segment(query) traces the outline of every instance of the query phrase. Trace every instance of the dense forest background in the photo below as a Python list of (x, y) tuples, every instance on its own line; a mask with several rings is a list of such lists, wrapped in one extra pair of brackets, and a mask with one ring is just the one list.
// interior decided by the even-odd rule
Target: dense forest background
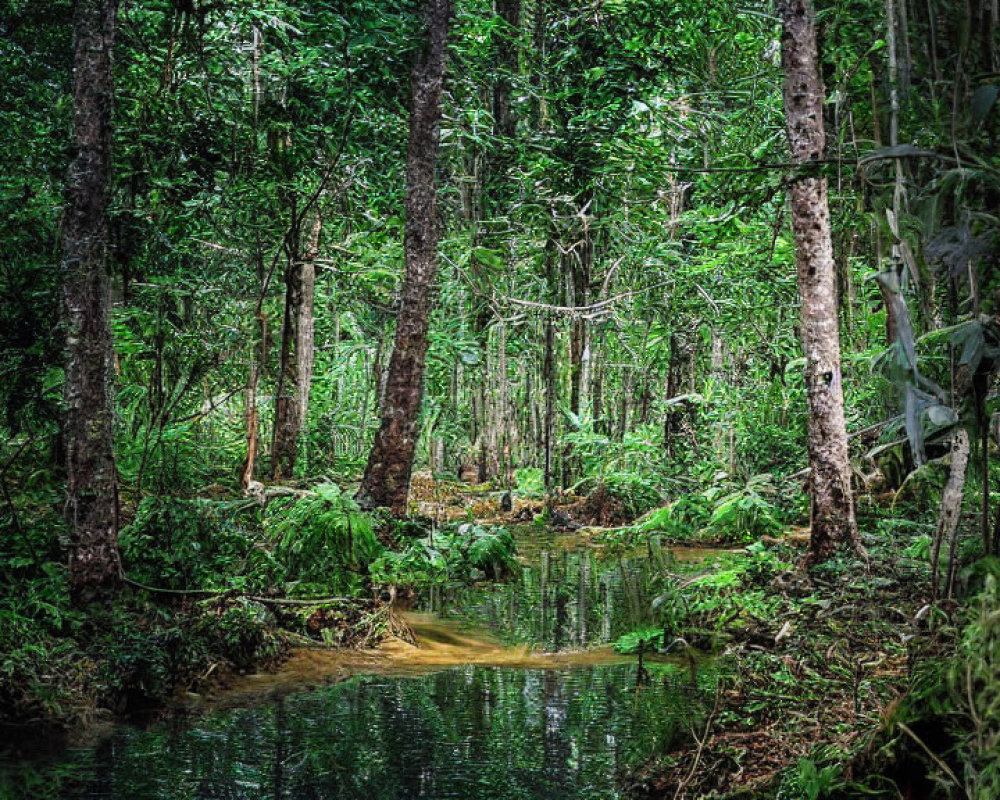
[[(792, 472), (805, 466), (805, 407), (800, 373), (792, 244), (784, 209), (787, 166), (777, 27), (766, 10), (645, 3), (515, 8), (516, 27), (488, 7), (458, 6), (453, 26), (441, 140), (441, 269), (433, 320), (418, 464), (452, 476), (466, 463), (487, 480), (512, 467), (544, 467), (546, 430), (551, 429), (551, 484), (568, 488), (587, 475), (632, 476), (663, 492), (671, 472), (694, 479)], [(379, 376), (386, 372), (401, 274), (409, 61), (420, 41), (418, 8), (360, 4), (331, 7), (123, 4), (118, 29), (112, 237), (118, 466), (123, 492), (198, 491), (210, 482), (232, 489), (246, 454), (246, 384), (258, 370), (257, 408), (263, 444), (255, 476), (358, 473), (378, 419)], [(992, 118), (976, 72), (942, 67), (947, 58), (985, 64), (992, 36), (951, 53), (959, 20), (913, 19), (890, 69), (881, 5), (820, 9), (831, 143), (830, 154), (851, 428), (860, 430), (884, 419), (890, 387), (870, 365), (886, 343), (877, 274), (903, 250), (928, 314), (947, 312), (947, 281), (934, 280), (922, 239), (959, 234), (990, 174), (973, 160), (990, 139)], [(70, 6), (13, 8), (6, 21), (6, 204), (4, 312), (7, 426), (59, 460), (55, 431), (61, 386), (57, 241), (69, 136)], [(270, 454), (288, 267), (313, 252), (315, 355), (308, 409), (294, 453), (278, 466)], [(555, 409), (545, 409), (546, 381), (554, 383)]]
[[(415, 394), (414, 474), (386, 504), (400, 515), (428, 515), (436, 480), (486, 484), (498, 494), (539, 496), (544, 519), (557, 518), (560, 501), (589, 500), (586, 522), (610, 528), (658, 508), (657, 529), (743, 543), (809, 523), (809, 419), (788, 189), (805, 173), (828, 180), (847, 432), (862, 540), (870, 550), (899, 535), (933, 565), (932, 594), (953, 629), (937, 656), (969, 648), (985, 661), (963, 661), (985, 705), (962, 710), (977, 733), (950, 745), (996, 786), (997, 561), (1000, 546), (994, 381), (1000, 352), (998, 320), (1000, 16), (995, 0), (816, 1), (826, 152), (804, 167), (788, 156), (781, 20), (770, 4), (647, 0), (456, 0), (447, 31), (438, 151), (430, 151), (434, 269), (426, 275), (426, 370), (407, 384)], [(429, 72), (423, 4), (405, 1), (122, 0), (117, 11), (107, 220), (115, 522), (126, 577), (176, 591), (225, 585), (262, 593), (268, 581), (237, 576), (248, 556), (228, 539), (204, 556), (227, 567), (212, 575), (184, 560), (182, 534), (219, 520), (206, 503), (269, 502), (281, 512), (270, 533), (285, 570), (306, 588), (357, 591), (361, 545), (290, 536), (310, 523), (305, 507), (324, 491), (351, 532), (366, 519), (352, 500), (396, 385), (390, 379), (413, 210), (407, 195), (420, 64)], [(4, 526), (0, 575), (12, 592), (0, 605), (7, 703), (38, 715), (31, 680), (68, 642), (90, 623), (68, 607), (64, 561), (71, 528), (63, 516), (67, 486), (66, 355), (72, 320), (64, 310), (67, 178), (73, 156), (73, 2), (5, 0), (0, 17), (0, 387), (0, 522)], [(149, 555), (158, 549), (176, 556), (168, 570)]]

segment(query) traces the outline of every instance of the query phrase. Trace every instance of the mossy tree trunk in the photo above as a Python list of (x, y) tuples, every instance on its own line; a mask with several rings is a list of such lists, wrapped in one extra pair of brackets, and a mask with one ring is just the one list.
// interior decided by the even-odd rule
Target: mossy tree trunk
[(396, 514), (405, 514), (415, 451), (419, 432), (418, 421), (423, 394), (430, 313), (438, 264), (437, 186), (435, 174), (440, 135), (441, 99), (444, 75), (448, 26), (452, 8), (451, 0), (428, 0), (426, 7), (427, 43), (415, 58), (411, 80), (411, 101), (407, 158), (404, 244), (406, 268), (394, 342), (381, 409), (381, 420), (357, 496), (358, 503), (364, 508), (389, 507)]
[(110, 279), (108, 269), (108, 206), (111, 159), (113, 89), (112, 61), (117, 7), (117, 0), (77, 0), (74, 13), (73, 100), (73, 154), (68, 171), (62, 238), (62, 261), (66, 330), (65, 419), (63, 432), (67, 454), (67, 513), (69, 525), (69, 576), (71, 596), (75, 604), (107, 599), (122, 579), (117, 545), (118, 521), (117, 475), (113, 444), (113, 354), (110, 315)]
[(854, 508), (844, 408), (837, 301), (836, 272), (832, 244), (827, 181), (819, 172), (825, 153), (823, 110), (825, 91), (820, 75), (813, 10), (809, 0), (778, 0), (777, 7), (782, 23), (782, 59), (785, 72), (784, 95), (787, 134), (793, 161), (801, 165), (789, 189), (801, 310), (801, 339), (806, 360), (805, 375), (809, 407), (808, 444), (810, 467), (811, 521), (810, 563), (824, 561), (841, 543), (859, 547)]

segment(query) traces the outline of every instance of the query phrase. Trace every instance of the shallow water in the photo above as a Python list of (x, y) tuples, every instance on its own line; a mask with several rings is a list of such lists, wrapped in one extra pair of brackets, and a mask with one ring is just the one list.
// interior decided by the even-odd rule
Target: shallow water
[(693, 687), (689, 666), (647, 659), (641, 683), (635, 658), (616, 655), (607, 642), (644, 619), (659, 556), (600, 562), (586, 549), (555, 557), (543, 551), (507, 584), (460, 591), (426, 599), (434, 611), (407, 615), (420, 647), (393, 641), (377, 653), (298, 650), (278, 674), (244, 677), (225, 695), (202, 704), (190, 714), (145, 730), (119, 725), (95, 747), (77, 748), (0, 771), (0, 797), (152, 800), (190, 798), (334, 798), (338, 800), (384, 800), (464, 798), (468, 800), (615, 800), (621, 771), (689, 736), (703, 713), (709, 676), (702, 675)]
[[(602, 557), (595, 550), (567, 537), (536, 536), (526, 539), (522, 536), (517, 540), (523, 560), (516, 573), (505, 583), (473, 585), (430, 594), (420, 606), (443, 617), (486, 628), (508, 643), (526, 644), (552, 651), (586, 648), (608, 644), (637, 627), (656, 624), (658, 616), (651, 608), (651, 600), (663, 590), (661, 578), (664, 571), (689, 570), (728, 551), (708, 548), (664, 548), (655, 542), (626, 554)], [(547, 549), (554, 543), (559, 549)]]
[(692, 692), (678, 671), (658, 670), (651, 684), (635, 691), (633, 666), (606, 666), (548, 670), (473, 666), (451, 668), (419, 677), (361, 676), (333, 685), (280, 698), (259, 707), (211, 712), (191, 724), (176, 722), (148, 731), (122, 727), (95, 749), (71, 753), (57, 797), (143, 799), (168, 798), (334, 798), (341, 800), (401, 800), (405, 798), (465, 798), (469, 800), (543, 798), (617, 798), (616, 777), (622, 767), (669, 744), (693, 709)]

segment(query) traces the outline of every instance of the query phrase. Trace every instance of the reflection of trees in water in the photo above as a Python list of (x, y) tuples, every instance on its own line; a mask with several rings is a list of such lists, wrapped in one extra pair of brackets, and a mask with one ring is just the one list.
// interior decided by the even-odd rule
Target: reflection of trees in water
[(563, 683), (558, 673), (550, 670), (545, 672), (542, 684), (543, 688), (542, 706), (544, 719), (543, 726), (543, 774), (553, 791), (567, 789), (570, 752), (567, 730), (567, 701), (563, 694)]
[(470, 800), (527, 800), (552, 797), (561, 800), (609, 800), (615, 796), (614, 777), (630, 753), (645, 753), (664, 744), (660, 730), (669, 719), (674, 729), (686, 730), (690, 705), (669, 681), (660, 680), (636, 697), (631, 666), (546, 671), (470, 667), (453, 669), (417, 678), (366, 677), (281, 699), (268, 707), (212, 714), (189, 725), (151, 731), (121, 730), (87, 758), (91, 779), (77, 796), (137, 800), (167, 797), (245, 800), (269, 797), (279, 800), (400, 800), (412, 798), (464, 798)]
[(659, 572), (650, 559), (617, 559), (609, 563), (598, 561), (591, 550), (564, 553), (554, 557), (543, 550), (538, 564), (526, 566), (506, 584), (459, 588), (435, 596), (430, 609), (448, 615), (461, 616), (498, 633), (507, 640), (537, 644), (549, 650), (589, 646), (609, 642), (639, 625), (651, 621), (650, 602), (655, 593), (652, 588)]

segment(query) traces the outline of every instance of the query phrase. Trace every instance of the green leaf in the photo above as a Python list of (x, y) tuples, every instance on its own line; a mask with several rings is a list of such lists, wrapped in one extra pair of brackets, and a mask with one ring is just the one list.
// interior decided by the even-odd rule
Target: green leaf
[(505, 266), (504, 256), (496, 251), (483, 247), (476, 247), (473, 251), (474, 258), (483, 264), (493, 269), (499, 270), (503, 270)]

